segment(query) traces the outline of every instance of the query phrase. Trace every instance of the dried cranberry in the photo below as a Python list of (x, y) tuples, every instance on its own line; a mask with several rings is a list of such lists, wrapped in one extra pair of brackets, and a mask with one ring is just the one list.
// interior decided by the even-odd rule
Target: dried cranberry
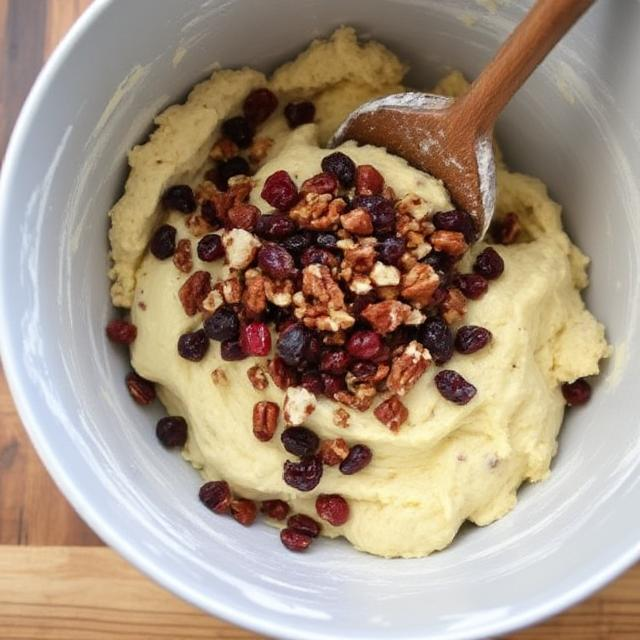
[(184, 418), (179, 416), (167, 416), (158, 421), (156, 427), (156, 435), (159, 441), (167, 448), (182, 447), (186, 443), (188, 431), (186, 422)]
[(455, 342), (455, 346), (458, 351), (463, 354), (471, 354), (476, 352), (486, 346), (492, 340), (492, 335), (490, 331), (483, 327), (472, 325), (467, 325), (459, 328), (456, 335)]
[(289, 517), (287, 521), (287, 526), (290, 528), (303, 533), (315, 539), (320, 534), (321, 528), (320, 524), (310, 517), (304, 514), (296, 514)]
[(294, 256), (298, 256), (311, 245), (311, 240), (307, 234), (301, 233), (297, 233), (285, 239), (281, 242), (282, 246)]
[(577, 378), (574, 382), (568, 383), (564, 383), (561, 388), (564, 398), (568, 406), (579, 406), (588, 402), (591, 396), (591, 388), (588, 382), (583, 378)]
[(338, 183), (336, 178), (330, 173), (324, 172), (313, 176), (303, 182), (300, 188), (300, 193), (303, 194), (309, 193), (324, 194), (329, 194), (336, 195), (338, 188)]
[(361, 380), (365, 380), (375, 375), (378, 369), (378, 365), (372, 362), (368, 361), (358, 361), (350, 364), (350, 372), (354, 375), (356, 379)]
[(372, 451), (365, 445), (357, 444), (352, 446), (347, 456), (340, 464), (339, 468), (342, 473), (346, 475), (352, 475), (362, 470), (371, 462), (372, 456)]
[(251, 175), (250, 167), (246, 159), (239, 156), (236, 156), (218, 164), (217, 173), (218, 175), (217, 186), (223, 190), (227, 188), (229, 179), (237, 175), (243, 175), (247, 176)]
[(201, 486), (199, 493), (199, 497), (203, 504), (212, 511), (219, 514), (225, 513), (229, 510), (231, 501), (231, 494), (229, 486), (226, 481), (210, 481)]
[(180, 356), (188, 360), (196, 362), (201, 361), (206, 354), (209, 346), (209, 341), (204, 330), (202, 329), (196, 331), (183, 334), (179, 337), (177, 348)]
[(381, 349), (379, 353), (373, 360), (374, 363), (379, 364), (388, 364), (391, 359), (391, 350), (389, 346), (385, 344)]
[(384, 187), (384, 180), (381, 174), (371, 165), (360, 165), (356, 167), (355, 180), (355, 191), (357, 195), (363, 195), (367, 196), (372, 195), (377, 195), (381, 193)]
[(369, 360), (375, 358), (381, 350), (383, 343), (381, 337), (375, 331), (367, 330), (361, 330), (353, 333), (348, 340), (346, 347), (348, 352), (351, 356), (360, 360)]
[(319, 444), (319, 438), (313, 431), (303, 426), (294, 426), (286, 429), (282, 432), (281, 439), (283, 446), (287, 452), (299, 457), (311, 456), (317, 451)]
[(246, 118), (242, 116), (236, 116), (224, 121), (222, 125), (222, 131), (225, 136), (229, 138), (240, 148), (246, 148), (250, 146), (253, 140), (254, 133), (254, 129)]
[(240, 324), (237, 314), (230, 306), (221, 306), (208, 318), (204, 322), (204, 331), (209, 339), (221, 341), (226, 340), (235, 340), (239, 336)]
[(326, 373), (321, 373), (321, 378), (323, 386), (323, 392), (328, 398), (333, 398), (335, 394), (346, 389), (346, 384), (344, 376)]
[(264, 356), (268, 355), (271, 349), (271, 335), (268, 326), (262, 322), (252, 322), (242, 328), (240, 340), (242, 349), (245, 354), (255, 356)]
[(238, 522), (244, 526), (250, 526), (255, 521), (257, 513), (257, 505), (251, 500), (241, 498), (233, 499), (230, 504), (230, 509), (232, 517)]
[(255, 231), (256, 235), (267, 240), (282, 240), (290, 236), (295, 232), (296, 228), (294, 221), (286, 215), (281, 213), (276, 213), (269, 215), (263, 215), (258, 218)]
[(299, 102), (291, 102), (286, 105), (284, 110), (284, 114), (290, 128), (293, 129), (301, 125), (313, 122), (315, 115), (315, 105), (309, 101), (303, 101)]
[(322, 341), (320, 337), (313, 331), (309, 330), (304, 352), (304, 364), (314, 364), (319, 362), (321, 357)]
[(191, 213), (195, 211), (197, 207), (197, 203), (192, 189), (187, 185), (174, 185), (166, 190), (162, 197), (162, 202), (165, 207), (185, 213)]
[(294, 529), (285, 528), (280, 531), (280, 539), (284, 546), (291, 551), (296, 552), (304, 551), (310, 545), (313, 540), (313, 538)]
[(326, 232), (322, 232), (317, 234), (315, 244), (319, 247), (331, 251), (335, 251), (338, 249), (337, 244), (337, 237), (332, 233)]
[(284, 501), (278, 499), (266, 500), (261, 503), (261, 512), (268, 517), (281, 521), (287, 517), (290, 509), (289, 505)]
[(170, 225), (162, 225), (154, 232), (149, 245), (150, 251), (157, 259), (162, 260), (169, 258), (175, 253), (176, 243), (176, 228)]
[(324, 520), (335, 526), (343, 525), (349, 519), (349, 506), (347, 502), (342, 496), (335, 494), (322, 494), (317, 497), (315, 505), (317, 514)]
[(217, 234), (207, 234), (199, 240), (197, 247), (197, 254), (200, 260), (207, 262), (211, 262), (221, 258), (225, 255), (225, 252), (221, 237)]
[(320, 362), (320, 369), (322, 372), (336, 375), (345, 373), (349, 364), (350, 360), (349, 356), (346, 351), (339, 349), (326, 351), (322, 354)]
[(322, 394), (324, 390), (321, 375), (318, 371), (313, 370), (307, 371), (302, 374), (300, 383), (305, 389), (317, 396)]
[(285, 211), (294, 205), (298, 199), (298, 191), (296, 186), (287, 172), (283, 170), (279, 170), (272, 174), (266, 179), (261, 193), (261, 197), (272, 206), (282, 211)]
[(355, 164), (352, 159), (343, 153), (339, 152), (335, 152), (323, 158), (321, 165), (323, 171), (333, 174), (339, 181), (342, 186), (349, 189), (354, 184), (356, 169)]
[(453, 356), (454, 346), (454, 339), (448, 324), (439, 315), (426, 320), (418, 329), (418, 339), (429, 351), (436, 365), (441, 365), (447, 362)]
[(221, 343), (221, 358), (226, 361), (237, 361), (245, 359), (247, 355), (244, 351), (239, 340), (223, 340)]
[(500, 254), (491, 247), (486, 247), (477, 257), (473, 266), (473, 270), (487, 279), (490, 280), (498, 278), (504, 272), (504, 262)]
[(274, 112), (278, 104), (278, 100), (274, 93), (266, 88), (259, 88), (251, 91), (244, 101), (243, 108), (243, 112), (246, 118), (254, 127), (266, 121), (270, 115)]
[(137, 329), (135, 325), (127, 321), (118, 319), (114, 319), (107, 324), (106, 331), (107, 336), (110, 340), (119, 344), (129, 345), (134, 341), (137, 335)]
[(217, 216), (217, 212), (214, 204), (211, 200), (207, 200), (202, 202), (200, 212), (201, 210), (201, 215), (213, 229), (218, 229), (222, 226), (222, 222)]
[(306, 348), (309, 338), (309, 331), (300, 323), (295, 323), (288, 327), (280, 333), (276, 346), (277, 352), (284, 362), (290, 366), (296, 366), (300, 365), (304, 358)]
[(478, 299), (484, 295), (488, 289), (488, 282), (486, 278), (478, 274), (462, 274), (457, 276), (456, 281), (456, 285), (466, 298), (475, 300)]
[(310, 491), (316, 487), (320, 481), (323, 471), (323, 466), (321, 461), (316, 455), (303, 458), (297, 462), (285, 461), (284, 466), (283, 478), (286, 484), (300, 491)]
[(135, 371), (131, 371), (125, 378), (126, 385), (129, 393), (136, 403), (145, 406), (154, 401), (156, 397), (155, 385), (150, 381), (137, 374)]
[(459, 232), (463, 234), (467, 243), (472, 243), (476, 237), (476, 228), (472, 217), (466, 211), (458, 210), (453, 210), (445, 212), (439, 212), (435, 213), (432, 219), (434, 226), (439, 230), (443, 230)]
[(388, 200), (380, 196), (373, 196), (361, 196), (354, 199), (354, 208), (361, 207), (368, 211), (371, 214), (374, 227), (374, 233), (377, 235), (385, 235), (395, 233), (396, 213), (393, 204)]
[(336, 256), (328, 250), (326, 249), (315, 246), (311, 246), (303, 252), (300, 258), (300, 262), (302, 266), (308, 266), (312, 264), (319, 264), (331, 267), (337, 266), (338, 260)]
[(421, 261), (429, 265), (438, 273), (441, 278), (446, 280), (449, 277), (455, 263), (455, 258), (443, 252), (432, 251)]
[(459, 405), (465, 405), (476, 395), (477, 389), (462, 376), (458, 373), (452, 370), (443, 370), (437, 373), (434, 379), (437, 389), (444, 398)]
[(406, 250), (406, 241), (401, 237), (392, 236), (385, 239), (377, 245), (377, 251), (379, 258), (383, 263), (388, 265), (397, 266)]
[(264, 274), (271, 278), (278, 280), (286, 279), (292, 275), (295, 269), (295, 263), (293, 258), (287, 250), (278, 244), (266, 244), (260, 250), (258, 254), (258, 264)]

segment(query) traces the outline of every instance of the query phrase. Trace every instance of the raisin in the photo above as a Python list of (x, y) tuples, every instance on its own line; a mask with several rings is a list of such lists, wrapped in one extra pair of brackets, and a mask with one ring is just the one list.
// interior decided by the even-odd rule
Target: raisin
[(309, 101), (303, 101), (299, 102), (291, 102), (286, 105), (284, 110), (284, 114), (290, 128), (294, 129), (301, 125), (313, 122), (315, 115), (315, 105)]
[(472, 269), (478, 274), (489, 280), (498, 278), (504, 272), (504, 262), (500, 254), (491, 247), (487, 247), (477, 256)]
[(471, 243), (476, 239), (476, 229), (475, 224), (472, 218), (466, 211), (458, 210), (452, 210), (445, 212), (438, 212), (434, 214), (432, 221), (436, 229), (450, 231), (459, 232), (463, 234), (466, 242)]
[(164, 260), (170, 257), (175, 253), (176, 243), (176, 228), (170, 225), (162, 225), (154, 232), (149, 245), (149, 249), (153, 256), (160, 260)]
[(187, 185), (174, 185), (166, 190), (162, 197), (162, 202), (165, 207), (185, 213), (191, 213), (195, 211), (197, 207), (197, 203), (192, 189)]
[(301, 458), (315, 454), (319, 445), (319, 438), (314, 432), (307, 428), (302, 426), (294, 426), (286, 429), (282, 432), (281, 437), (282, 444), (286, 451)]
[(229, 510), (231, 501), (231, 493), (228, 483), (224, 481), (210, 481), (201, 486), (199, 493), (199, 497), (203, 504), (212, 511), (219, 514), (225, 513)]
[(344, 188), (349, 188), (354, 185), (356, 171), (355, 162), (345, 154), (341, 152), (334, 152), (324, 158), (321, 163), (323, 171), (333, 174)]
[(234, 340), (238, 338), (240, 329), (240, 324), (239, 319), (235, 311), (230, 306), (221, 306), (208, 318), (204, 322), (203, 328), (208, 338), (212, 340), (222, 341), (227, 340)]
[(323, 466), (321, 460), (316, 456), (309, 456), (303, 458), (297, 462), (285, 461), (284, 465), (283, 478), (284, 482), (297, 490), (305, 492), (310, 491), (316, 487), (320, 481), (323, 471)]
[(366, 445), (356, 444), (350, 450), (348, 455), (340, 464), (339, 468), (342, 473), (346, 475), (352, 475), (362, 470), (371, 462), (372, 456), (372, 452)]
[(188, 360), (195, 362), (201, 361), (206, 354), (209, 346), (209, 340), (204, 330), (201, 329), (194, 332), (190, 332), (183, 334), (179, 337), (177, 348), (180, 356)]
[(135, 339), (137, 335), (137, 329), (135, 325), (127, 321), (116, 319), (109, 322), (106, 328), (106, 332), (107, 336), (110, 340), (119, 344), (130, 345)]
[(437, 389), (444, 398), (458, 405), (465, 405), (476, 395), (477, 389), (462, 376), (458, 373), (452, 370), (443, 370), (436, 374), (434, 379)]
[(245, 117), (254, 127), (266, 121), (275, 110), (278, 104), (278, 100), (274, 93), (266, 88), (259, 88), (251, 91), (244, 101), (243, 110)]
[(222, 131), (225, 136), (230, 139), (240, 148), (246, 148), (250, 146), (253, 140), (254, 132), (253, 128), (247, 119), (242, 116), (236, 116), (224, 121), (222, 125)]
[(492, 338), (491, 332), (485, 328), (473, 325), (467, 325), (459, 328), (456, 335), (455, 344), (457, 351), (463, 354), (471, 354), (477, 352), (488, 344)]
[(454, 348), (454, 339), (448, 324), (439, 315), (426, 320), (418, 329), (417, 339), (428, 349), (436, 365), (441, 365), (447, 362), (453, 356)]
[(209, 234), (202, 237), (198, 243), (197, 248), (197, 254), (200, 260), (207, 262), (211, 262), (224, 257), (225, 252), (221, 237), (217, 234)]
[(167, 416), (158, 421), (156, 427), (156, 435), (159, 441), (167, 448), (171, 448), (182, 447), (186, 443), (188, 431), (186, 422), (184, 418), (179, 416)]
[(298, 199), (298, 191), (296, 186), (287, 172), (283, 170), (279, 170), (272, 174), (266, 179), (261, 193), (261, 197), (272, 206), (282, 211), (285, 211), (294, 205)]

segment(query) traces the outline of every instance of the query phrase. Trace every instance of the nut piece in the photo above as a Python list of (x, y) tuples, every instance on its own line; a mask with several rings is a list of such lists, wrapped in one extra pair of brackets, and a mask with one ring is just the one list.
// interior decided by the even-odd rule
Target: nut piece
[[(337, 439), (323, 440), (320, 446), (319, 453), (323, 463), (328, 466), (336, 466), (346, 458), (349, 452), (349, 447), (345, 440), (341, 438), (335, 438)], [(337, 425), (345, 428), (348, 426), (349, 413), (343, 408), (339, 408), (333, 413), (341, 412), (342, 415), (346, 417), (347, 424), (341, 425), (343, 424)]]
[(374, 385), (366, 383), (364, 384), (359, 384), (354, 392), (340, 391), (334, 394), (334, 399), (339, 402), (359, 411), (365, 411), (370, 407), (374, 397), (376, 394), (376, 389)]
[(378, 333), (383, 334), (392, 332), (408, 319), (412, 310), (410, 306), (396, 300), (385, 300), (385, 301), (368, 305), (363, 311), (361, 315), (367, 320)]
[(405, 422), (408, 417), (408, 410), (403, 404), (397, 395), (393, 395), (376, 407), (373, 412), (377, 419), (389, 428), (392, 432), (398, 432), (401, 425)]
[(252, 205), (244, 203), (237, 203), (228, 210), (227, 217), (230, 227), (243, 229), (247, 231), (252, 231), (255, 229), (258, 219), (261, 214), (259, 209)]
[(374, 246), (367, 244), (360, 244), (352, 248), (347, 248), (344, 254), (344, 258), (341, 264), (340, 276), (343, 280), (348, 282), (353, 278), (354, 274), (368, 275), (373, 269), (376, 259), (376, 252)]
[(255, 404), (253, 410), (253, 433), (258, 440), (265, 442), (271, 440), (276, 430), (279, 413), (279, 408), (276, 403), (268, 401), (262, 401)]
[(387, 379), (387, 386), (389, 390), (399, 396), (403, 396), (407, 391), (413, 387), (418, 380), (425, 372), (431, 363), (431, 357), (429, 351), (420, 343), (414, 340), (406, 346), (401, 354), (393, 359), (391, 370)]
[(340, 215), (346, 207), (346, 203), (340, 198), (333, 199), (332, 194), (320, 194), (309, 192), (289, 211), (290, 218), (297, 222), (300, 228), (320, 231), (324, 231), (337, 228)]
[(289, 387), (286, 391), (283, 407), (284, 419), (286, 424), (290, 426), (297, 426), (303, 424), (306, 418), (312, 414), (316, 407), (317, 403), (315, 395), (303, 387)]
[(248, 156), (251, 163), (256, 164), (260, 164), (267, 156), (274, 142), (272, 138), (264, 136), (264, 137), (255, 137), (253, 143), (248, 150)]
[(396, 267), (387, 265), (377, 260), (370, 274), (370, 277), (374, 284), (378, 286), (385, 286), (400, 285), (400, 272)]
[(261, 391), (267, 388), (268, 384), (268, 381), (265, 370), (259, 365), (254, 365), (247, 370), (247, 375), (254, 389)]
[(224, 233), (222, 240), (226, 252), (227, 262), (231, 268), (240, 269), (244, 269), (248, 267), (254, 259), (261, 244), (261, 242), (251, 233), (243, 229), (236, 228)]
[(249, 318), (256, 318), (262, 314), (266, 308), (267, 303), (267, 299), (265, 291), (265, 278), (256, 271), (252, 271), (250, 275), (249, 271), (245, 273), (245, 289), (242, 295), (242, 303)]
[(193, 267), (193, 263), (191, 249), (191, 241), (188, 239), (181, 239), (177, 244), (175, 252), (173, 256), (173, 262), (177, 269), (184, 273), (189, 273)]
[(418, 306), (425, 306), (430, 302), (433, 295), (439, 284), (439, 277), (433, 268), (427, 264), (419, 263), (412, 267), (410, 271), (402, 276), (401, 288), (401, 296)]
[(451, 324), (463, 319), (466, 312), (467, 305), (465, 297), (459, 289), (455, 288), (452, 288), (447, 291), (447, 296), (442, 303), (443, 317), (448, 324)]
[(421, 220), (429, 216), (432, 212), (431, 206), (417, 194), (413, 193), (408, 193), (396, 204), (396, 208), (399, 214), (410, 216), (416, 220)]
[(276, 306), (281, 307), (286, 307), (292, 304), (294, 289), (293, 281), (287, 280), (276, 281), (264, 276), (263, 277), (265, 295), (267, 300)]
[(196, 237), (200, 237), (214, 230), (213, 228), (205, 218), (197, 214), (193, 214), (188, 216), (186, 220), (186, 227), (189, 229), (190, 233)]
[(464, 235), (460, 232), (443, 230), (437, 230), (432, 233), (429, 239), (432, 246), (435, 249), (453, 256), (460, 256), (465, 253), (468, 248)]
[(366, 210), (359, 208), (357, 208), (340, 217), (340, 222), (343, 228), (353, 234), (365, 236), (372, 234), (374, 229), (371, 215)]
[(209, 273), (205, 271), (195, 271), (184, 283), (180, 288), (178, 292), (178, 296), (185, 312), (189, 316), (194, 316), (198, 310), (202, 310), (204, 301), (211, 291), (211, 277)]
[(239, 154), (239, 150), (236, 144), (228, 138), (222, 137), (215, 143), (210, 152), (210, 157), (214, 160), (226, 160)]
[(227, 376), (222, 368), (217, 368), (211, 371), (211, 378), (214, 385), (219, 386), (228, 386), (228, 381)]

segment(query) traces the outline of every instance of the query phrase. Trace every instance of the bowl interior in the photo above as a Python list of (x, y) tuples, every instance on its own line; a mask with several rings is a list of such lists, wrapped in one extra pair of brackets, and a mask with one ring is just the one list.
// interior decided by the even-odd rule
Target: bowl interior
[(514, 2), (493, 11), (488, 3), (386, 0), (352, 3), (335, 0), (299, 0), (294, 10), (289, 0), (184, 0), (180, 3), (100, 2), (91, 8), (41, 78), (23, 114), (6, 161), (1, 193), (0, 262), (0, 326), (4, 363), (23, 418), (43, 459), (73, 504), (104, 539), (164, 585), (207, 610), (269, 634), (290, 638), (359, 637), (442, 638), (484, 637), (538, 620), (596, 588), (637, 557), (640, 443), (638, 394), (634, 389), (640, 368), (632, 355), (638, 348), (640, 165), (640, 68), (629, 63), (640, 58), (640, 3), (599, 2), (521, 90), (503, 116), (497, 133), (512, 167), (542, 178), (565, 209), (565, 222), (574, 240), (593, 260), (587, 300), (616, 348), (589, 407), (568, 414), (552, 476), (540, 485), (523, 487), (516, 510), (487, 529), (466, 528), (449, 549), (425, 559), (387, 561), (355, 552), (343, 543), (319, 545), (308, 555), (292, 555), (280, 546), (275, 530), (260, 524), (247, 530), (202, 509), (197, 501), (198, 476), (181, 458), (158, 447), (152, 427), (160, 414), (133, 405), (122, 383), (128, 359), (104, 339), (104, 326), (113, 313), (108, 296), (107, 211), (123, 189), (127, 149), (146, 138), (153, 115), (178, 99), (214, 68), (248, 65), (267, 71), (296, 54), (312, 39), (346, 23), (385, 43), (411, 64), (410, 84), (427, 90), (447, 68), (458, 68), (473, 78), (523, 14), (527, 3)]

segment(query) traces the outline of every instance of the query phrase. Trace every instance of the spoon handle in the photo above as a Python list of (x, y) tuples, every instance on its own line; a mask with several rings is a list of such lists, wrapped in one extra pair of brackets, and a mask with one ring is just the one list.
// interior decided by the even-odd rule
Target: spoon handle
[(562, 37), (591, 5), (595, 0), (537, 0), (536, 4), (500, 48), (495, 56), (473, 83), (468, 93), (457, 101), (450, 116), (467, 129), (471, 127), (477, 137), (492, 130), (495, 120), (514, 94)]

